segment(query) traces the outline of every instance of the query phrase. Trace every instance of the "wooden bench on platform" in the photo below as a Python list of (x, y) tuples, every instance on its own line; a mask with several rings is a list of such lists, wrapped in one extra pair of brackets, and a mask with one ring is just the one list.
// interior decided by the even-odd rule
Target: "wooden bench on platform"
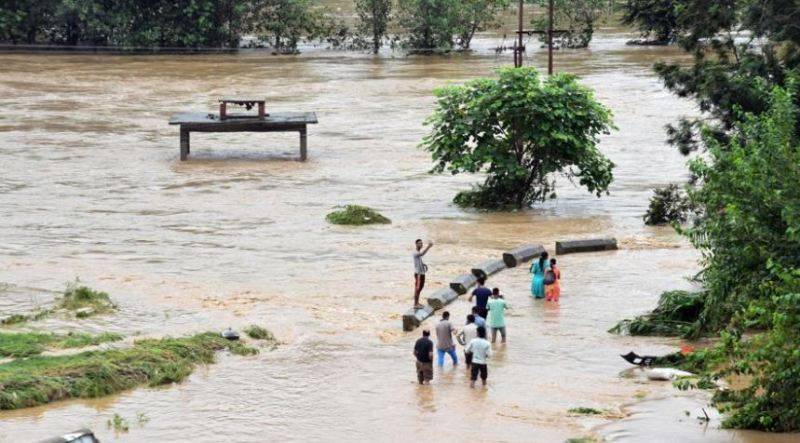
[[(184, 112), (172, 116), (169, 121), (169, 125), (180, 125), (180, 160), (183, 161), (187, 159), (190, 152), (190, 132), (298, 132), (300, 137), (300, 160), (304, 162), (307, 158), (307, 125), (319, 123), (314, 112), (272, 112), (265, 116), (244, 117), (230, 116), (221, 120), (219, 114), (198, 112)], [(260, 109), (260, 115), (264, 111)]]

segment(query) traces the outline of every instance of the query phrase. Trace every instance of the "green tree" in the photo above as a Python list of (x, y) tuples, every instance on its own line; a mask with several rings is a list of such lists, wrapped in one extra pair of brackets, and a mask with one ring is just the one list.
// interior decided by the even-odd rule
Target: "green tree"
[(440, 88), (435, 91), (437, 102), (436, 109), (426, 122), (432, 129), (423, 140), (422, 147), (432, 153), (435, 164), (432, 172), (469, 173), (485, 172), (487, 176), (483, 184), (457, 195), (454, 200), (458, 205), (492, 209), (512, 207), (519, 208), (554, 197), (555, 175), (561, 174), (585, 187), (598, 196), (606, 193), (611, 182), (613, 165), (597, 148), (599, 137), (613, 129), (611, 112), (595, 100), (591, 90), (579, 84), (574, 76), (562, 74), (549, 77), (543, 81), (534, 68), (506, 68), (498, 70), (498, 77), (472, 80), (463, 85)]
[(324, 36), (325, 27), (324, 16), (316, 7), (314, 0), (254, 0), (252, 7), (252, 30), (270, 42), (277, 51), (284, 53), (297, 53), (299, 41), (303, 38), (311, 40)]
[(651, 44), (668, 44), (674, 42), (678, 36), (678, 22), (676, 8), (680, 5), (680, 0), (627, 0), (622, 8), (623, 13), (622, 23), (629, 26), (634, 26), (641, 32), (642, 43)]
[(768, 94), (763, 94), (763, 87), (784, 86), (790, 72), (800, 68), (800, 31), (796, 25), (800, 10), (800, 2), (789, 0), (765, 0), (757, 2), (728, 0), (680, 0), (676, 7), (677, 25), (680, 30), (679, 44), (694, 55), (694, 63), (690, 66), (680, 63), (658, 63), (655, 68), (667, 87), (679, 96), (695, 99), (704, 115), (702, 119), (683, 119), (676, 125), (670, 125), (668, 129), (669, 140), (686, 155), (702, 147), (698, 129), (704, 123), (715, 122), (710, 129), (717, 140), (724, 141), (737, 126), (739, 111), (758, 114), (768, 109)]
[[(731, 331), (721, 350), (729, 362), (721, 366), (717, 376), (737, 374), (753, 379), (746, 390), (729, 393), (724, 400), (729, 403), (731, 413), (726, 421), (729, 426), (781, 431), (800, 431), (800, 405), (797, 401), (797, 393), (800, 388), (800, 242), (800, 142), (796, 132), (799, 113), (795, 103), (797, 96), (795, 85), (790, 81), (788, 90), (778, 87), (763, 92), (769, 108), (760, 114), (744, 114), (730, 142), (721, 142), (710, 133), (704, 133), (708, 156), (698, 157), (690, 163), (692, 171), (704, 185), (689, 193), (693, 203), (703, 210), (702, 217), (687, 232), (689, 239), (703, 254), (703, 282), (707, 292), (706, 303), (698, 320), (708, 330), (727, 328)], [(745, 339), (742, 333), (752, 329), (762, 332)]]
[[(586, 48), (591, 41), (596, 24), (605, 16), (610, 15), (614, 0), (554, 0), (554, 28), (568, 31), (554, 37), (554, 42), (557, 46), (567, 48)], [(548, 16), (547, 12), (549, 0), (533, 0), (534, 5), (539, 6), (542, 13), (532, 19), (531, 23), (536, 29), (546, 30), (548, 26)], [(546, 35), (541, 35), (541, 41), (546, 42)]]
[(413, 50), (425, 52), (439, 50), (451, 50), (454, 45), (454, 36), (459, 28), (459, 23), (457, 13), (460, 4), (460, 0), (400, 0), (399, 5), (399, 23), (406, 31), (405, 45)]
[(495, 26), (499, 26), (499, 15), (509, 4), (509, 0), (462, 0), (456, 10), (456, 16), (457, 26), (456, 33), (458, 46), (462, 49), (469, 49), (473, 38), (476, 32), (480, 32)]
[(35, 44), (43, 35), (43, 31), (51, 25), (57, 4), (55, 0), (5, 0), (0, 3), (0, 40), (5, 42)]
[(392, 0), (356, 0), (356, 11), (359, 17), (359, 31), (363, 34), (371, 36), (373, 53), (377, 54), (383, 43), (383, 39), (386, 35), (389, 21), (392, 4)]

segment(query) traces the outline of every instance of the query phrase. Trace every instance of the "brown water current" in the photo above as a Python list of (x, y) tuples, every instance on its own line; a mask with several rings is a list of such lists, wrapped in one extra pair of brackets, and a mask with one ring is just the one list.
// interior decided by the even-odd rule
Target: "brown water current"
[[(432, 437), (442, 441), (559, 441), (596, 432), (614, 441), (674, 441), (672, 434), (713, 441), (780, 441), (769, 435), (720, 431), (704, 434), (703, 424), (673, 420), (674, 405), (659, 406), (658, 400), (690, 402), (670, 386), (619, 376), (629, 365), (617, 356), (632, 349), (642, 353), (669, 352), (680, 344), (672, 339), (621, 337), (605, 333), (617, 320), (652, 309), (661, 290), (690, 287), (685, 278), (697, 271), (697, 253), (667, 228), (646, 228), (641, 220), (652, 187), (686, 179), (685, 159), (664, 144), (664, 125), (695, 109), (664, 90), (650, 68), (655, 61), (682, 57), (674, 48), (625, 47), (626, 34), (599, 34), (590, 50), (558, 52), (557, 70), (576, 73), (614, 113), (619, 130), (602, 140), (601, 148), (617, 165), (611, 195), (598, 199), (561, 179), (558, 200), (530, 211), (496, 214), (462, 211), (450, 202), (455, 193), (481, 177), (428, 175), (430, 156), (415, 147), (425, 132), (422, 122), (433, 108), (432, 88), (484, 75), (511, 62), (511, 54), (496, 55), (489, 49), (498, 39), (479, 38), (476, 53), (441, 57), (380, 56), (312, 50), (296, 57), (275, 57), (259, 51), (225, 55), (147, 56), (3, 54), (0, 64), (0, 315), (22, 312), (49, 301), (74, 277), (110, 293), (120, 306), (119, 314), (77, 322), (54, 317), (28, 326), (58, 330), (80, 329), (160, 336), (260, 324), (274, 331), (283, 344), (252, 358), (221, 355), (217, 364), (197, 370), (185, 383), (156, 389), (144, 388), (97, 400), (64, 402), (0, 414), (0, 442), (33, 441), (87, 426), (104, 441), (393, 441)], [(617, 252), (565, 256), (559, 260), (564, 277), (561, 305), (546, 305), (529, 297), (527, 267), (505, 271), (489, 283), (502, 288), (511, 306), (508, 345), (496, 347), (487, 389), (469, 390), (463, 368), (444, 367), (430, 388), (415, 385), (411, 347), (420, 332), (402, 333), (399, 320), (412, 295), (411, 245), (415, 238), (433, 239), (427, 294), (473, 266), (515, 245), (589, 236), (617, 236), (623, 248)], [(191, 160), (178, 162), (178, 130), (165, 124), (172, 113), (182, 110), (213, 110), (218, 96), (266, 96), (269, 110), (316, 111), (320, 122), (309, 130), (309, 162), (298, 163), (296, 134), (194, 134)], [(373, 206), (394, 221), (392, 225), (358, 228), (328, 226), (324, 214), (344, 202)], [(577, 405), (610, 410), (604, 417), (570, 416), (566, 410)], [(105, 423), (116, 412), (132, 423), (129, 433), (114, 433)], [(460, 325), (470, 304), (460, 299), (449, 308)], [(628, 405), (645, 397), (648, 414)], [(543, 67), (543, 52), (537, 51), (528, 61)], [(134, 418), (141, 412), (150, 420), (139, 426)]]

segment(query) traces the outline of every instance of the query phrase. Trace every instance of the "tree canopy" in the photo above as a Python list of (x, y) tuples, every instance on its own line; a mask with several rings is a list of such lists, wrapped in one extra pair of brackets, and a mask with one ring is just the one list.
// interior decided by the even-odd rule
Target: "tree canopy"
[(600, 134), (608, 134), (613, 127), (611, 112), (595, 100), (591, 90), (579, 84), (574, 76), (561, 74), (542, 79), (533, 67), (499, 69), (496, 78), (483, 78), (470, 81), (463, 85), (440, 88), (435, 91), (437, 99), (436, 109), (426, 122), (432, 129), (423, 141), (422, 147), (430, 152), (435, 162), (433, 172), (468, 173), (486, 172), (487, 176), (483, 184), (457, 195), (454, 201), (459, 205), (494, 209), (511, 207), (520, 208), (554, 197), (555, 177), (559, 174), (579, 183), (598, 196), (606, 193), (612, 180), (613, 163), (600, 152), (597, 146)]
[(675, 0), (627, 0), (622, 7), (622, 24), (634, 26), (640, 31), (643, 41), (640, 43), (653, 44), (668, 44), (674, 42), (678, 36), (678, 29), (676, 5), (679, 3)]

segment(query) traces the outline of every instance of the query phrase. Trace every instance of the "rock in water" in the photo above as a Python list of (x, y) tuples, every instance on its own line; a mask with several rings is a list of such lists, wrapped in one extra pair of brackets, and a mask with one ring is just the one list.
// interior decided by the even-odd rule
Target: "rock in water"
[(239, 338), (239, 334), (235, 331), (234, 331), (229, 327), (228, 329), (224, 330), (221, 334), (222, 337), (228, 340), (238, 340)]

